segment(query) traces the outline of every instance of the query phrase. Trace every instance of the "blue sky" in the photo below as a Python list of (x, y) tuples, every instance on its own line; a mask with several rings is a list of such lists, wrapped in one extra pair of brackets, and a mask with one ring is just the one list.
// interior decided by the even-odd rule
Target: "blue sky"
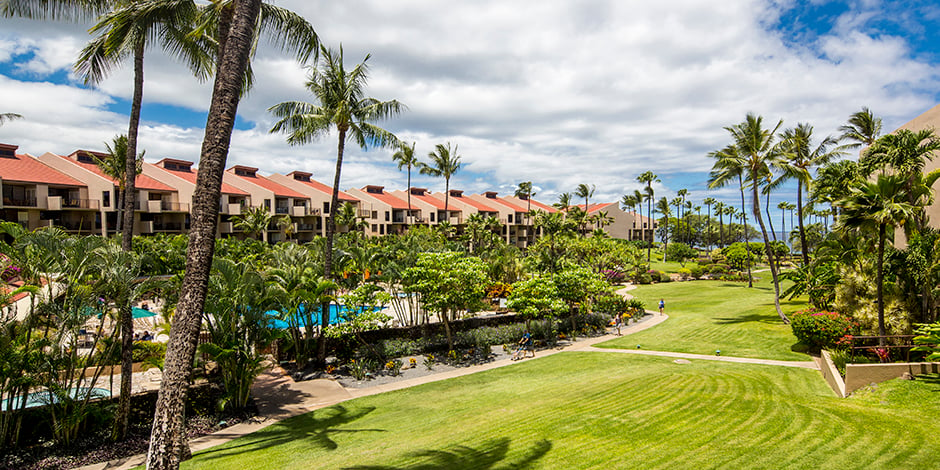
[[(928, 1), (767, 1), (703, 2), (692, 0), (641, 2), (547, 0), (536, 3), (485, 0), (456, 5), (426, 0), (351, 0), (347, 2), (284, 0), (276, 4), (306, 16), (329, 47), (343, 45), (349, 65), (371, 53), (370, 94), (381, 99), (397, 98), (408, 106), (406, 114), (382, 124), (403, 139), (416, 142), (419, 155), (425, 156), (438, 142), (458, 144), (464, 165), (451, 184), (470, 193), (492, 190), (508, 193), (521, 181), (533, 180), (539, 199), (550, 202), (579, 183), (596, 183), (596, 200), (613, 201), (641, 186), (634, 178), (649, 169), (661, 177), (655, 194), (672, 198), (678, 189), (686, 188), (697, 205), (707, 195), (732, 203), (738, 197), (733, 189), (707, 191), (708, 153), (729, 143), (724, 127), (742, 121), (748, 112), (758, 113), (771, 123), (784, 119), (783, 128), (809, 121), (820, 136), (834, 133), (850, 114), (866, 105), (883, 118), (888, 132), (940, 102), (940, 7)], [(71, 62), (88, 38), (85, 25), (0, 18), (0, 112), (18, 112), (26, 118), (0, 127), (0, 142), (16, 144), (26, 153), (67, 153), (77, 148), (101, 149), (113, 135), (125, 132), (131, 86), (129, 67), (120, 68), (95, 88), (83, 86), (71, 73)], [(242, 103), (228, 163), (258, 166), (265, 173), (311, 170), (320, 181), (331, 181), (336, 136), (302, 147), (289, 147), (282, 136), (267, 133), (273, 121), (266, 108), (284, 100), (312, 100), (304, 89), (304, 67), (262, 42), (254, 62), (258, 85)], [(150, 162), (166, 157), (198, 160), (210, 89), (157, 49), (146, 56), (143, 119), (140, 140)], [(378, 184), (402, 189), (406, 177), (391, 164), (389, 151), (348, 149), (341, 188)], [(441, 191), (444, 182), (417, 175), (413, 184)], [(771, 201), (795, 200), (794, 186), (782, 188)]]

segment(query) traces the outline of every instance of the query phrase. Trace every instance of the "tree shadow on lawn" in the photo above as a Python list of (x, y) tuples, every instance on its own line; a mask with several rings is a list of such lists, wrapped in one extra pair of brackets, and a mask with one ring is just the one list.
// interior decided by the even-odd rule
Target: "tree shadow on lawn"
[(543, 440), (537, 442), (520, 458), (510, 461), (505, 461), (511, 441), (508, 437), (488, 441), (476, 448), (461, 445), (448, 448), (444, 450), (421, 450), (405, 454), (406, 458), (415, 462), (402, 466), (368, 465), (344, 467), (344, 470), (466, 470), (472, 469), (511, 470), (529, 468), (548, 453), (552, 446), (551, 441)]
[(376, 407), (365, 407), (351, 411), (342, 405), (335, 405), (331, 407), (299, 415), (263, 429), (247, 437), (247, 441), (240, 444), (212, 449), (198, 454), (199, 458), (215, 459), (250, 451), (258, 451), (297, 440), (305, 440), (316, 446), (329, 450), (336, 450), (339, 446), (329, 435), (337, 433), (376, 432), (387, 432), (381, 429), (337, 429), (337, 427), (357, 420), (374, 411)]
[(717, 317), (713, 319), (713, 322), (720, 325), (744, 323), (750, 323), (783, 324), (779, 317), (774, 313), (769, 314), (751, 314), (732, 317)]

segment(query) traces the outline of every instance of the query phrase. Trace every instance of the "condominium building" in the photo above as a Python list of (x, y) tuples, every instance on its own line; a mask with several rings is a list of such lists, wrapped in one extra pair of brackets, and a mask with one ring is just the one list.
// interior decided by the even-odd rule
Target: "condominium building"
[(410, 217), (408, 213), (409, 209), (407, 202), (385, 191), (384, 186), (368, 185), (360, 189), (352, 188), (346, 192), (360, 201), (361, 214), (366, 215), (362, 218), (367, 223), (366, 234), (372, 236), (379, 236), (387, 234), (401, 234), (407, 229), (410, 219), (414, 223), (423, 223), (423, 216), (419, 210), (412, 207)]
[[(302, 223), (298, 226), (299, 230), (306, 234), (312, 230), (313, 235), (325, 236), (327, 222), (330, 213), (332, 196), (332, 188), (312, 178), (312, 173), (300, 171), (294, 171), (286, 175), (274, 174), (267, 178), (272, 181), (306, 196), (309, 202), (309, 215), (315, 218), (315, 224)], [(360, 208), (360, 200), (345, 192), (338, 191), (338, 202), (341, 205), (348, 202), (356, 207), (358, 217), (368, 217)]]
[[(225, 172), (235, 177), (228, 180), (232, 186), (249, 193), (252, 204), (256, 207), (262, 207), (269, 212), (272, 218), (266, 230), (262, 235), (262, 239), (269, 242), (285, 241), (288, 237), (293, 238), (300, 242), (305, 242), (313, 239), (320, 211), (311, 211), (308, 197), (304, 194), (287, 187), (265, 177), (257, 174), (258, 168), (236, 165)], [(283, 226), (278, 224), (279, 219), (290, 218), (290, 224), (286, 225), (291, 230), (284, 230)]]
[[(631, 211), (625, 211), (615, 202), (591, 204), (587, 211), (589, 216), (600, 216), (601, 221), (591, 223), (587, 228), (589, 231), (599, 227), (612, 238), (631, 240), (645, 240), (652, 243), (656, 225), (655, 221), (651, 226), (648, 218)], [(584, 204), (576, 206), (584, 211)]]

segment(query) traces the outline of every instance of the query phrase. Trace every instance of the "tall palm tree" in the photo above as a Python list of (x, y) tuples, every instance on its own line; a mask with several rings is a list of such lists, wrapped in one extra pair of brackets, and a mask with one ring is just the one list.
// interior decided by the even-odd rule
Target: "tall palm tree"
[[(636, 195), (626, 195), (622, 196), (620, 203), (622, 208), (626, 211), (628, 210), (632, 212), (635, 212), (636, 207), (641, 204), (642, 198), (637, 196), (639, 196), (639, 190)], [(630, 238), (631, 240), (634, 232), (630, 230)], [(641, 224), (642, 227), (642, 221)]]
[[(406, 107), (396, 100), (383, 101), (364, 95), (368, 79), (368, 54), (363, 61), (347, 72), (344, 64), (342, 47), (337, 51), (321, 46), (320, 68), (311, 67), (306, 87), (317, 99), (319, 105), (298, 101), (283, 102), (268, 109), (278, 120), (270, 131), (288, 133), (287, 142), (292, 145), (302, 145), (325, 136), (334, 126), (338, 133), (337, 159), (333, 184), (324, 255), (324, 275), (328, 281), (333, 279), (333, 245), (338, 205), (338, 195), (345, 144), (350, 138), (363, 149), (371, 145), (377, 147), (393, 147), (398, 145), (398, 139), (390, 132), (377, 126), (373, 122), (396, 116)], [(329, 322), (329, 309), (327, 304), (321, 307), (321, 324), (317, 360), (322, 363), (326, 360), (325, 329)]]
[(526, 212), (526, 219), (528, 225), (529, 223), (529, 215), (531, 211), (531, 198), (536, 194), (533, 190), (533, 185), (531, 181), (520, 182), (515, 191), (514, 196), (518, 198), (525, 199), (527, 203)]
[(112, 68), (128, 56), (132, 56), (134, 67), (134, 83), (126, 146), (125, 191), (122, 230), (122, 246), (126, 251), (130, 251), (133, 232), (133, 219), (136, 194), (135, 181), (136, 177), (135, 168), (138, 132), (143, 95), (144, 77), (143, 73), (144, 53), (150, 41), (158, 39), (164, 49), (185, 60), (198, 76), (207, 77), (210, 59), (188, 34), (196, 14), (196, 6), (192, 0), (163, 0), (147, 2), (114, 2), (114, 9), (101, 17), (89, 31), (97, 36), (82, 50), (74, 68), (86, 84), (97, 84), (106, 77)]
[[(885, 243), (887, 238), (893, 235), (894, 228), (912, 221), (920, 208), (927, 204), (930, 199), (928, 187), (920, 186), (914, 188), (914, 194), (907, 194), (907, 180), (904, 176), (881, 174), (875, 182), (865, 182), (859, 187), (853, 189), (849, 196), (839, 202), (844, 214), (839, 221), (842, 227), (859, 229), (865, 231), (877, 231), (878, 243), (876, 286), (879, 330), (879, 345), (884, 346), (886, 332), (884, 318), (883, 284), (884, 280), (883, 268)], [(913, 200), (914, 204), (909, 203)]]
[(723, 218), (725, 206), (723, 202), (719, 201), (715, 203), (715, 211), (718, 216), (719, 214), (719, 240), (718, 242), (719, 248), (723, 248)]
[(420, 163), (414, 153), (415, 145), (414, 141), (410, 147), (405, 142), (400, 142), (398, 149), (392, 156), (393, 162), (397, 163), (398, 170), (407, 169), (407, 189), (408, 219), (411, 224), (410, 218), (412, 217), (411, 190), (411, 172), (412, 168), (418, 166)]
[[(788, 239), (785, 223), (785, 219), (786, 211), (789, 210), (790, 205), (791, 204), (785, 201), (778, 202), (777, 208), (781, 210), (781, 231), (784, 236), (784, 240)], [(792, 225), (791, 228), (792, 231)]]
[(1, 127), (4, 123), (22, 118), (22, 115), (14, 113), (0, 113), (0, 125)]
[(768, 181), (768, 176), (782, 165), (782, 156), (774, 144), (774, 137), (783, 121), (779, 121), (773, 129), (767, 129), (763, 127), (762, 117), (749, 113), (744, 122), (724, 128), (731, 134), (736, 148), (743, 176), (746, 176), (752, 199), (752, 211), (760, 227), (769, 264), (774, 284), (775, 296), (775, 307), (779, 316), (785, 324), (789, 324), (789, 319), (781, 310), (779, 300), (779, 279), (774, 250), (769, 239), (760, 208), (760, 201), (761, 185)]
[(810, 200), (812, 204), (827, 203), (837, 210), (836, 217), (839, 209), (834, 204), (849, 195), (852, 188), (859, 186), (864, 179), (858, 163), (852, 160), (840, 160), (821, 166), (810, 186)]
[[(102, 172), (117, 182), (118, 188), (118, 202), (117, 207), (118, 211), (117, 226), (117, 230), (122, 232), (125, 194), (126, 186), (126, 173), (128, 166), (126, 163), (128, 139), (126, 135), (117, 135), (112, 140), (112, 144), (104, 143), (106, 150), (107, 157), (102, 159), (92, 154), (89, 154), (95, 163)], [(135, 172), (135, 177), (142, 172), (145, 151), (141, 151), (137, 157)]]
[(585, 202), (585, 211), (589, 213), (589, 200), (593, 195), (597, 187), (593, 184), (589, 186), (586, 184), (582, 183), (577, 186), (574, 195), (581, 198), (584, 198)]
[(867, 107), (863, 107), (860, 111), (853, 114), (848, 119), (847, 124), (840, 126), (839, 131), (842, 133), (838, 140), (841, 141), (849, 141), (850, 143), (844, 146), (849, 149), (860, 148), (860, 156), (864, 149), (874, 143), (880, 136), (882, 129), (882, 120), (874, 115)]
[[(708, 156), (716, 159), (708, 183), (709, 188), (723, 187), (736, 179), (739, 184), (739, 190), (741, 198), (741, 206), (742, 224), (744, 231), (744, 242), (748, 256), (746, 260), (748, 276), (748, 287), (752, 287), (749, 239), (748, 235), (743, 178), (745, 167), (745, 162), (734, 143), (721, 150), (709, 153)], [(727, 210), (729, 215), (733, 215), (737, 212), (730, 204)], [(733, 217), (729, 221), (730, 225), (733, 221)]]
[[(651, 171), (647, 171), (637, 176), (636, 180), (641, 183), (646, 183), (647, 214), (651, 232), (653, 228), (652, 208), (651, 204), (654, 197), (654, 192), (651, 183), (660, 181), (657, 175), (656, 175)], [(650, 263), (651, 253), (651, 244), (649, 244), (647, 252), (647, 263)]]
[(711, 212), (711, 207), (717, 204), (717, 200), (711, 197), (706, 197), (703, 201), (703, 203), (706, 207), (707, 212), (706, 221), (706, 234), (705, 238), (709, 241), (707, 243), (707, 247), (710, 251), (711, 247), (711, 239), (709, 238), (710, 234)]
[(557, 203), (553, 204), (558, 209), (563, 212), (567, 212), (571, 206), (571, 194), (566, 192), (559, 194)]
[[(926, 129), (915, 132), (905, 129), (899, 129), (894, 133), (883, 136), (870, 145), (866, 153), (859, 161), (859, 165), (865, 175), (870, 175), (876, 171), (884, 171), (888, 170), (903, 177), (906, 181), (905, 189), (911, 198), (910, 203), (914, 205), (917, 192), (912, 189), (916, 181), (922, 174), (926, 163), (934, 158), (940, 149), (940, 139), (935, 134), (933, 129)], [(926, 217), (919, 213), (916, 219), (916, 228), (921, 231), (926, 225)]]
[[(681, 202), (682, 215), (677, 215), (677, 221), (682, 220), (685, 214), (685, 207), (686, 197), (688, 194), (688, 190), (684, 188), (677, 191), (677, 197), (681, 199), (682, 203)], [(676, 241), (680, 241), (678, 238)]]
[(803, 265), (809, 264), (809, 256), (806, 243), (805, 230), (803, 220), (803, 192), (810, 187), (812, 180), (811, 172), (815, 168), (826, 165), (845, 154), (845, 146), (836, 146), (838, 140), (827, 135), (817, 146), (813, 147), (812, 142), (813, 126), (802, 122), (794, 128), (785, 130), (782, 135), (781, 149), (786, 160), (783, 166), (784, 173), (777, 181), (782, 181), (786, 179), (797, 179), (797, 208)]
[(668, 220), (671, 212), (669, 200), (665, 197), (661, 197), (656, 206), (656, 211), (663, 215), (663, 242), (664, 244), (663, 259), (664, 263), (667, 259), (665, 254), (668, 247), (669, 235), (669, 222)]
[(457, 144), (452, 147), (449, 142), (445, 145), (441, 144), (437, 144), (434, 151), (430, 152), (428, 156), (431, 160), (431, 165), (420, 161), (419, 165), (421, 174), (429, 175), (435, 177), (443, 177), (445, 180), (445, 199), (444, 220), (450, 223), (449, 204), (449, 182), (451, 178), (461, 167), (460, 157), (457, 153)]
[(189, 450), (184, 431), (185, 400), (201, 324), (215, 242), (222, 180), (237, 109), (242, 92), (242, 82), (254, 42), (254, 33), (262, 0), (236, 0), (236, 5), (226, 42), (220, 53), (202, 148), (198, 175), (193, 195), (192, 216), (185, 272), (165, 358), (163, 377), (157, 403), (146, 465), (149, 470), (177, 469), (181, 461), (189, 456)]

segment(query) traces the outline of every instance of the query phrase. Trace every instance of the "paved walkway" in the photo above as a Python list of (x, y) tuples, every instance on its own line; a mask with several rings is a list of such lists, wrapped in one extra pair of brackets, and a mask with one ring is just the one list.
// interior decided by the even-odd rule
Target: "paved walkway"
[[(492, 362), (361, 389), (346, 389), (333, 380), (321, 379), (296, 382), (279, 367), (266, 371), (253, 384), (252, 393), (258, 408), (259, 418), (251, 422), (241, 423), (190, 441), (190, 449), (195, 453), (257, 431), (284, 419), (333, 405), (350, 399), (373, 395), (480, 372), (510, 365), (516, 363), (508, 358)], [(552, 349), (539, 351), (537, 357), (544, 357), (568, 351), (582, 351), (627, 354), (639, 354), (695, 360), (708, 360), (818, 369), (814, 362), (793, 362), (643, 350), (594, 348), (595, 344), (617, 338), (615, 334), (609, 334), (582, 340)], [(80, 470), (129, 469), (145, 464), (145, 453), (123, 459), (81, 467)], [(650, 316), (641, 322), (621, 328), (624, 335), (638, 332), (659, 324), (670, 317), (649, 311)], [(630, 297), (626, 292), (635, 286), (627, 286), (617, 292), (626, 297)]]

